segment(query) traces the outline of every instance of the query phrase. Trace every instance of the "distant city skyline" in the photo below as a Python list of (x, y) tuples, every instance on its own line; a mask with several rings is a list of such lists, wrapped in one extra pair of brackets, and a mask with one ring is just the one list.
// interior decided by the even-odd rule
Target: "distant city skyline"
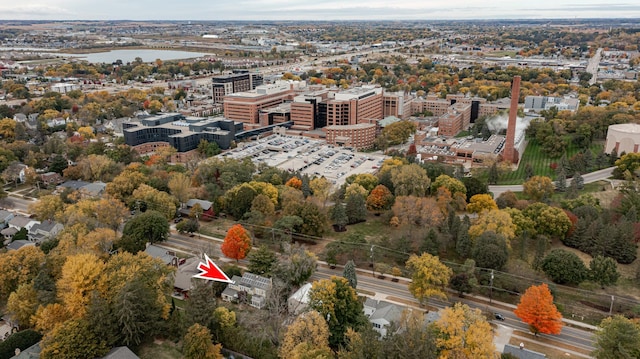
[(84, 0), (24, 0), (12, 2), (8, 0), (0, 0), (0, 19), (5, 20), (207, 20), (413, 20), (496, 19), (542, 19), (565, 18), (640, 18), (640, 3), (622, 0), (607, 4), (604, 0), (550, 0), (526, 1), (498, 0), (491, 2), (476, 0), (452, 0), (444, 1), (422, 0), (325, 0), (237, 0), (233, 1), (221, 0), (192, 0), (184, 2), (161, 0), (116, 0), (106, 1)]

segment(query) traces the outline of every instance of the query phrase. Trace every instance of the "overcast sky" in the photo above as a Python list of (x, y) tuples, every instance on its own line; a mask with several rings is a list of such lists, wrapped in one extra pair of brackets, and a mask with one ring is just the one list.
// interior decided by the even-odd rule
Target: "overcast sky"
[(535, 1), (515, 0), (354, 0), (189, 0), (183, 1), (165, 0), (0, 0), (0, 19), (9, 20), (164, 20), (372, 20), (422, 19), (426, 20), (441, 19), (553, 18), (640, 18), (640, 1), (636, 0), (599, 0), (539, 0)]

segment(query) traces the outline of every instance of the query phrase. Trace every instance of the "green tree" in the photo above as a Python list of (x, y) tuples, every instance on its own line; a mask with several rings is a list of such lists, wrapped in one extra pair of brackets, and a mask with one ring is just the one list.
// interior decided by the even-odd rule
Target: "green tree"
[(332, 208), (331, 213), (331, 219), (335, 226), (336, 230), (340, 232), (345, 230), (345, 227), (349, 222), (345, 206), (341, 201), (337, 201)]
[(317, 265), (317, 258), (314, 253), (307, 250), (304, 246), (294, 244), (287, 246), (285, 252), (281, 258), (281, 260), (274, 272), (275, 275), (287, 283), (292, 286), (299, 286), (308, 280), (312, 276), (316, 269)]
[(349, 283), (349, 284), (352, 288), (356, 289), (357, 285), (357, 277), (356, 268), (355, 264), (353, 260), (350, 260), (345, 264), (343, 272), (343, 277), (347, 279)]
[(43, 339), (41, 343), (42, 350), (39, 358), (46, 359), (66, 358), (73, 359), (81, 359), (101, 357), (105, 355), (110, 349), (106, 344), (107, 343), (94, 332), (92, 326), (87, 320), (81, 319), (75, 320), (68, 320), (48, 334)]
[(132, 347), (137, 347), (149, 335), (150, 331), (156, 328), (161, 319), (160, 314), (162, 311), (158, 304), (156, 295), (154, 296), (153, 289), (144, 284), (142, 280), (137, 278), (126, 283), (113, 299), (113, 313), (116, 319), (120, 334), (121, 342), (126, 345)]
[(472, 257), (476, 262), (479, 267), (499, 270), (503, 268), (508, 259), (508, 249), (505, 238), (503, 236), (492, 231), (487, 231), (475, 239), (472, 253)]
[(234, 218), (238, 219), (242, 218), (244, 214), (250, 211), (254, 199), (258, 194), (255, 189), (251, 187), (248, 183), (244, 183), (229, 190), (225, 195), (225, 207), (228, 213), (232, 215)]
[[(214, 327), (214, 322), (213, 313), (217, 306), (216, 298), (219, 294), (215, 290), (214, 285), (219, 284), (224, 287), (220, 292), (226, 288), (226, 283), (212, 283), (209, 281), (194, 279), (193, 282), (193, 288), (190, 290), (189, 297), (185, 302), (184, 312), (185, 322), (186, 326), (191, 326), (195, 324), (199, 324), (210, 329)], [(225, 269), (224, 272), (231, 277), (232, 273)]]
[(330, 279), (319, 280), (313, 283), (309, 295), (310, 300), (309, 307), (319, 313), (322, 317), (326, 319), (329, 326), (330, 335), (329, 340), (330, 345), (334, 350), (345, 344), (345, 334), (348, 328), (359, 330), (366, 322), (363, 312), (363, 305), (358, 299), (357, 292), (349, 284), (348, 280), (344, 278), (334, 276)]
[(596, 349), (593, 353), (594, 357), (598, 359), (640, 358), (640, 329), (637, 323), (620, 315), (615, 315), (614, 317), (610, 317), (603, 319), (599, 327), (601, 329), (595, 332), (596, 341), (595, 345)]
[(117, 246), (129, 252), (134, 253), (145, 249), (147, 242), (154, 243), (164, 241), (168, 238), (169, 230), (169, 225), (165, 216), (161, 213), (154, 211), (148, 211), (135, 216), (126, 223), (123, 230), (123, 235)]
[(367, 211), (366, 208), (366, 203), (364, 197), (358, 194), (350, 195), (346, 199), (345, 211), (348, 219), (348, 224), (353, 224), (361, 222), (366, 220)]
[(468, 231), (469, 227), (463, 223), (459, 228), (457, 236), (456, 245), (456, 251), (461, 257), (466, 258), (470, 256), (473, 247), (473, 243), (470, 238)]
[(395, 196), (409, 196), (424, 197), (428, 192), (431, 181), (428, 176), (425, 169), (417, 164), (408, 164), (410, 165), (405, 165), (392, 169), (391, 177), (395, 191)]
[(270, 277), (274, 268), (277, 263), (277, 258), (275, 253), (266, 246), (261, 246), (256, 250), (251, 252), (248, 257), (249, 260), (248, 269), (251, 273), (263, 276)]
[(0, 342), (0, 358), (12, 358), (15, 354), (16, 349), (24, 350), (37, 343), (41, 340), (42, 336), (41, 334), (31, 329), (27, 329), (12, 334), (7, 338)]
[(463, 177), (462, 182), (466, 188), (466, 192), (467, 198), (471, 198), (473, 196), (477, 194), (485, 194), (489, 192), (487, 183), (486, 183), (475, 177)]
[(545, 257), (542, 263), (542, 269), (553, 282), (560, 284), (572, 284), (577, 285), (587, 278), (587, 268), (579, 257), (575, 253), (560, 249), (554, 249)]
[(620, 275), (617, 270), (617, 266), (615, 260), (609, 257), (605, 257), (598, 255), (591, 260), (590, 265), (589, 264), (590, 269), (589, 273), (592, 280), (600, 284), (603, 289), (608, 285), (615, 284), (617, 281)]

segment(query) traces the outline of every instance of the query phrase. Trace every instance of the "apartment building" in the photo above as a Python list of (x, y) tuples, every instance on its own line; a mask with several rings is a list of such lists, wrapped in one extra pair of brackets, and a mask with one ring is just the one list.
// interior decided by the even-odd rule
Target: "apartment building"
[(259, 73), (251, 73), (247, 70), (233, 70), (232, 74), (216, 76), (212, 78), (212, 96), (214, 103), (222, 103), (225, 96), (233, 93), (250, 91), (263, 84), (263, 76)]

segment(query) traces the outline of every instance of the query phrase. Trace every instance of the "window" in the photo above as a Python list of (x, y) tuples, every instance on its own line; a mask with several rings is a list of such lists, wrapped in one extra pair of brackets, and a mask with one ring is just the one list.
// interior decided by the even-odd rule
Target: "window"
[(373, 323), (373, 327), (379, 329), (381, 329), (381, 325), (377, 323)]

